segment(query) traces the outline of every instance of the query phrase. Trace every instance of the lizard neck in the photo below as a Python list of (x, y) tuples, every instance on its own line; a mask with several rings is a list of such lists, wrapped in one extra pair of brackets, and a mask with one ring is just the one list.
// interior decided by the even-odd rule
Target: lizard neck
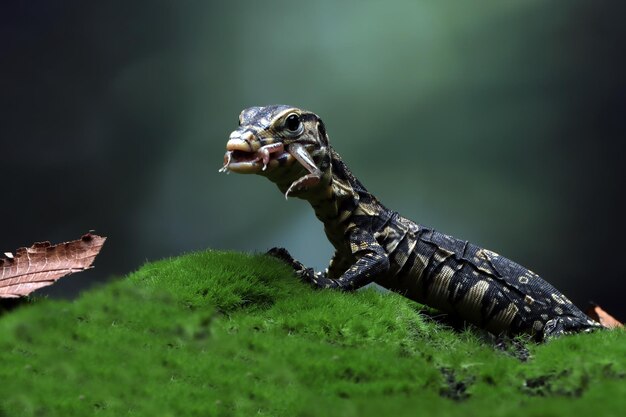
[(331, 147), (330, 154), (330, 164), (324, 175), (322, 180), (314, 192), (309, 194), (305, 198), (311, 205), (315, 212), (316, 217), (325, 224), (326, 228), (333, 227), (348, 220), (359, 206), (360, 201), (364, 199), (368, 200), (373, 198), (362, 185), (353, 175), (337, 153)]
[[(329, 147), (328, 152), (320, 156), (316, 161), (323, 173), (319, 185), (290, 194), (294, 197), (308, 201), (314, 210), (316, 216), (325, 226), (327, 233), (331, 230), (338, 233), (349, 225), (347, 220), (353, 218), (353, 214), (362, 215), (376, 215), (385, 209), (365, 188), (344, 163), (338, 153)], [(305, 175), (306, 171), (299, 164), (294, 164), (290, 171), (285, 175), (274, 177), (267, 175), (277, 185), (281, 192), (285, 193), (295, 178)]]
[(297, 197), (307, 200), (311, 205), (315, 212), (316, 217), (324, 224), (324, 230), (327, 237), (336, 250), (340, 252), (350, 250), (346, 240), (346, 231), (356, 226), (361, 227), (367, 227), (369, 232), (374, 232), (384, 226), (393, 213), (387, 209), (372, 195), (366, 189), (354, 176), (335, 151), (331, 149), (329, 162), (326, 166), (322, 180), (317, 186), (307, 190)]

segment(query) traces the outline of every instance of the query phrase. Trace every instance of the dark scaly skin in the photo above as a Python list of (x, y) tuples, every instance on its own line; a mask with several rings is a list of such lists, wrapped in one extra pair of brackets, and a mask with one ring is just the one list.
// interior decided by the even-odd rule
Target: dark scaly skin
[(587, 316), (560, 292), (533, 272), (493, 252), (414, 223), (382, 205), (353, 175), (336, 152), (330, 146), (323, 122), (313, 113), (289, 106), (277, 105), (245, 109), (240, 116), (240, 127), (232, 133), (228, 142), (223, 171), (260, 174), (273, 181), (284, 194), (307, 200), (313, 208), (318, 219), (323, 222), (326, 235), (336, 250), (326, 271), (316, 273), (293, 259), (285, 249), (274, 248), (269, 253), (289, 263), (301, 278), (317, 287), (354, 290), (373, 282), (416, 301), (457, 316), (497, 335), (527, 333), (540, 340), (568, 333), (593, 330), (602, 326)]

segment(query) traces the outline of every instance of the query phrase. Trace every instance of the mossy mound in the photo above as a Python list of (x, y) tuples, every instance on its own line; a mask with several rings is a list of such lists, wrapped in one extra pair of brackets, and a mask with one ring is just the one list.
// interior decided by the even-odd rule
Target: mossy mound
[(41, 300), (0, 316), (0, 379), (2, 383), (1, 416), (244, 416), (257, 415), (278, 416), (485, 415), (522, 416), (621, 415), (626, 407), (626, 331), (608, 331), (564, 337), (543, 345), (528, 344), (533, 358), (526, 363), (498, 350), (471, 331), (460, 332), (447, 329), (420, 314), (421, 306), (394, 294), (382, 294), (371, 290), (348, 294), (314, 290), (294, 279), (289, 269), (276, 260), (263, 256), (209, 251), (151, 263), (121, 281), (90, 292), (73, 302)]

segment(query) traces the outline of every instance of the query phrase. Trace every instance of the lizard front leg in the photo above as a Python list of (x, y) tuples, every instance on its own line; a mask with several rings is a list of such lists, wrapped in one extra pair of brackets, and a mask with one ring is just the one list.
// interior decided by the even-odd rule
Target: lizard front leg
[(279, 247), (274, 247), (267, 251), (266, 254), (274, 257), (284, 262), (291, 267), (299, 278), (305, 282), (311, 282), (318, 277), (325, 278), (327, 274), (328, 269), (323, 272), (314, 272), (313, 268), (308, 268), (303, 264), (293, 258), (286, 248)]
[[(374, 281), (376, 277), (386, 273), (389, 269), (389, 259), (383, 247), (379, 245), (371, 234), (359, 229), (353, 229), (349, 234), (348, 238), (352, 256), (357, 260), (337, 278), (330, 277), (328, 271), (315, 273), (312, 268), (307, 268), (299, 262), (293, 259), (285, 249), (279, 248), (271, 249), (268, 254), (275, 256), (291, 265), (301, 279), (319, 288), (335, 288), (346, 291), (356, 290)], [(329, 268), (333, 268), (333, 264), (342, 265), (345, 260), (337, 253)]]
[(274, 257), (286, 263), (299, 274), (301, 272), (311, 268), (306, 268), (302, 263), (294, 259), (288, 251), (287, 249), (280, 247), (273, 247), (265, 253), (270, 256)]
[(378, 277), (387, 273), (390, 267), (390, 262), (387, 254), (384, 248), (379, 244), (371, 233), (358, 227), (348, 231), (348, 241), (352, 255), (356, 260), (336, 281), (337, 287), (343, 290), (355, 290), (364, 286), (372, 282)]

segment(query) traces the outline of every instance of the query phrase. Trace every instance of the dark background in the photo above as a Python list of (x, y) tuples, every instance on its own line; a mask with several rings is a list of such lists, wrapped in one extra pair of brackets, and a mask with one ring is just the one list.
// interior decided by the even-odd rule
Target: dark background
[(0, 130), (1, 146), (0, 249), (3, 253), (39, 240), (61, 241), (74, 239), (91, 229), (110, 238), (92, 271), (65, 279), (47, 290), (48, 294), (68, 296), (99, 281), (124, 274), (151, 260), (206, 248), (259, 251), (281, 244), (309, 265), (324, 267), (331, 253), (320, 226), (305, 202), (284, 199), (273, 185), (261, 177), (218, 174), (228, 133), (236, 127), (239, 110), (252, 105), (286, 103), (313, 110), (325, 119), (332, 142), (361, 181), (388, 206), (418, 222), (494, 250), (536, 271), (581, 305), (592, 299), (625, 320), (626, 247), (624, 211), (626, 76), (624, 8), (618, 2), (566, 1), (448, 2), (422, 1), (288, 2), (226, 1), (4, 1), (0, 7)]

